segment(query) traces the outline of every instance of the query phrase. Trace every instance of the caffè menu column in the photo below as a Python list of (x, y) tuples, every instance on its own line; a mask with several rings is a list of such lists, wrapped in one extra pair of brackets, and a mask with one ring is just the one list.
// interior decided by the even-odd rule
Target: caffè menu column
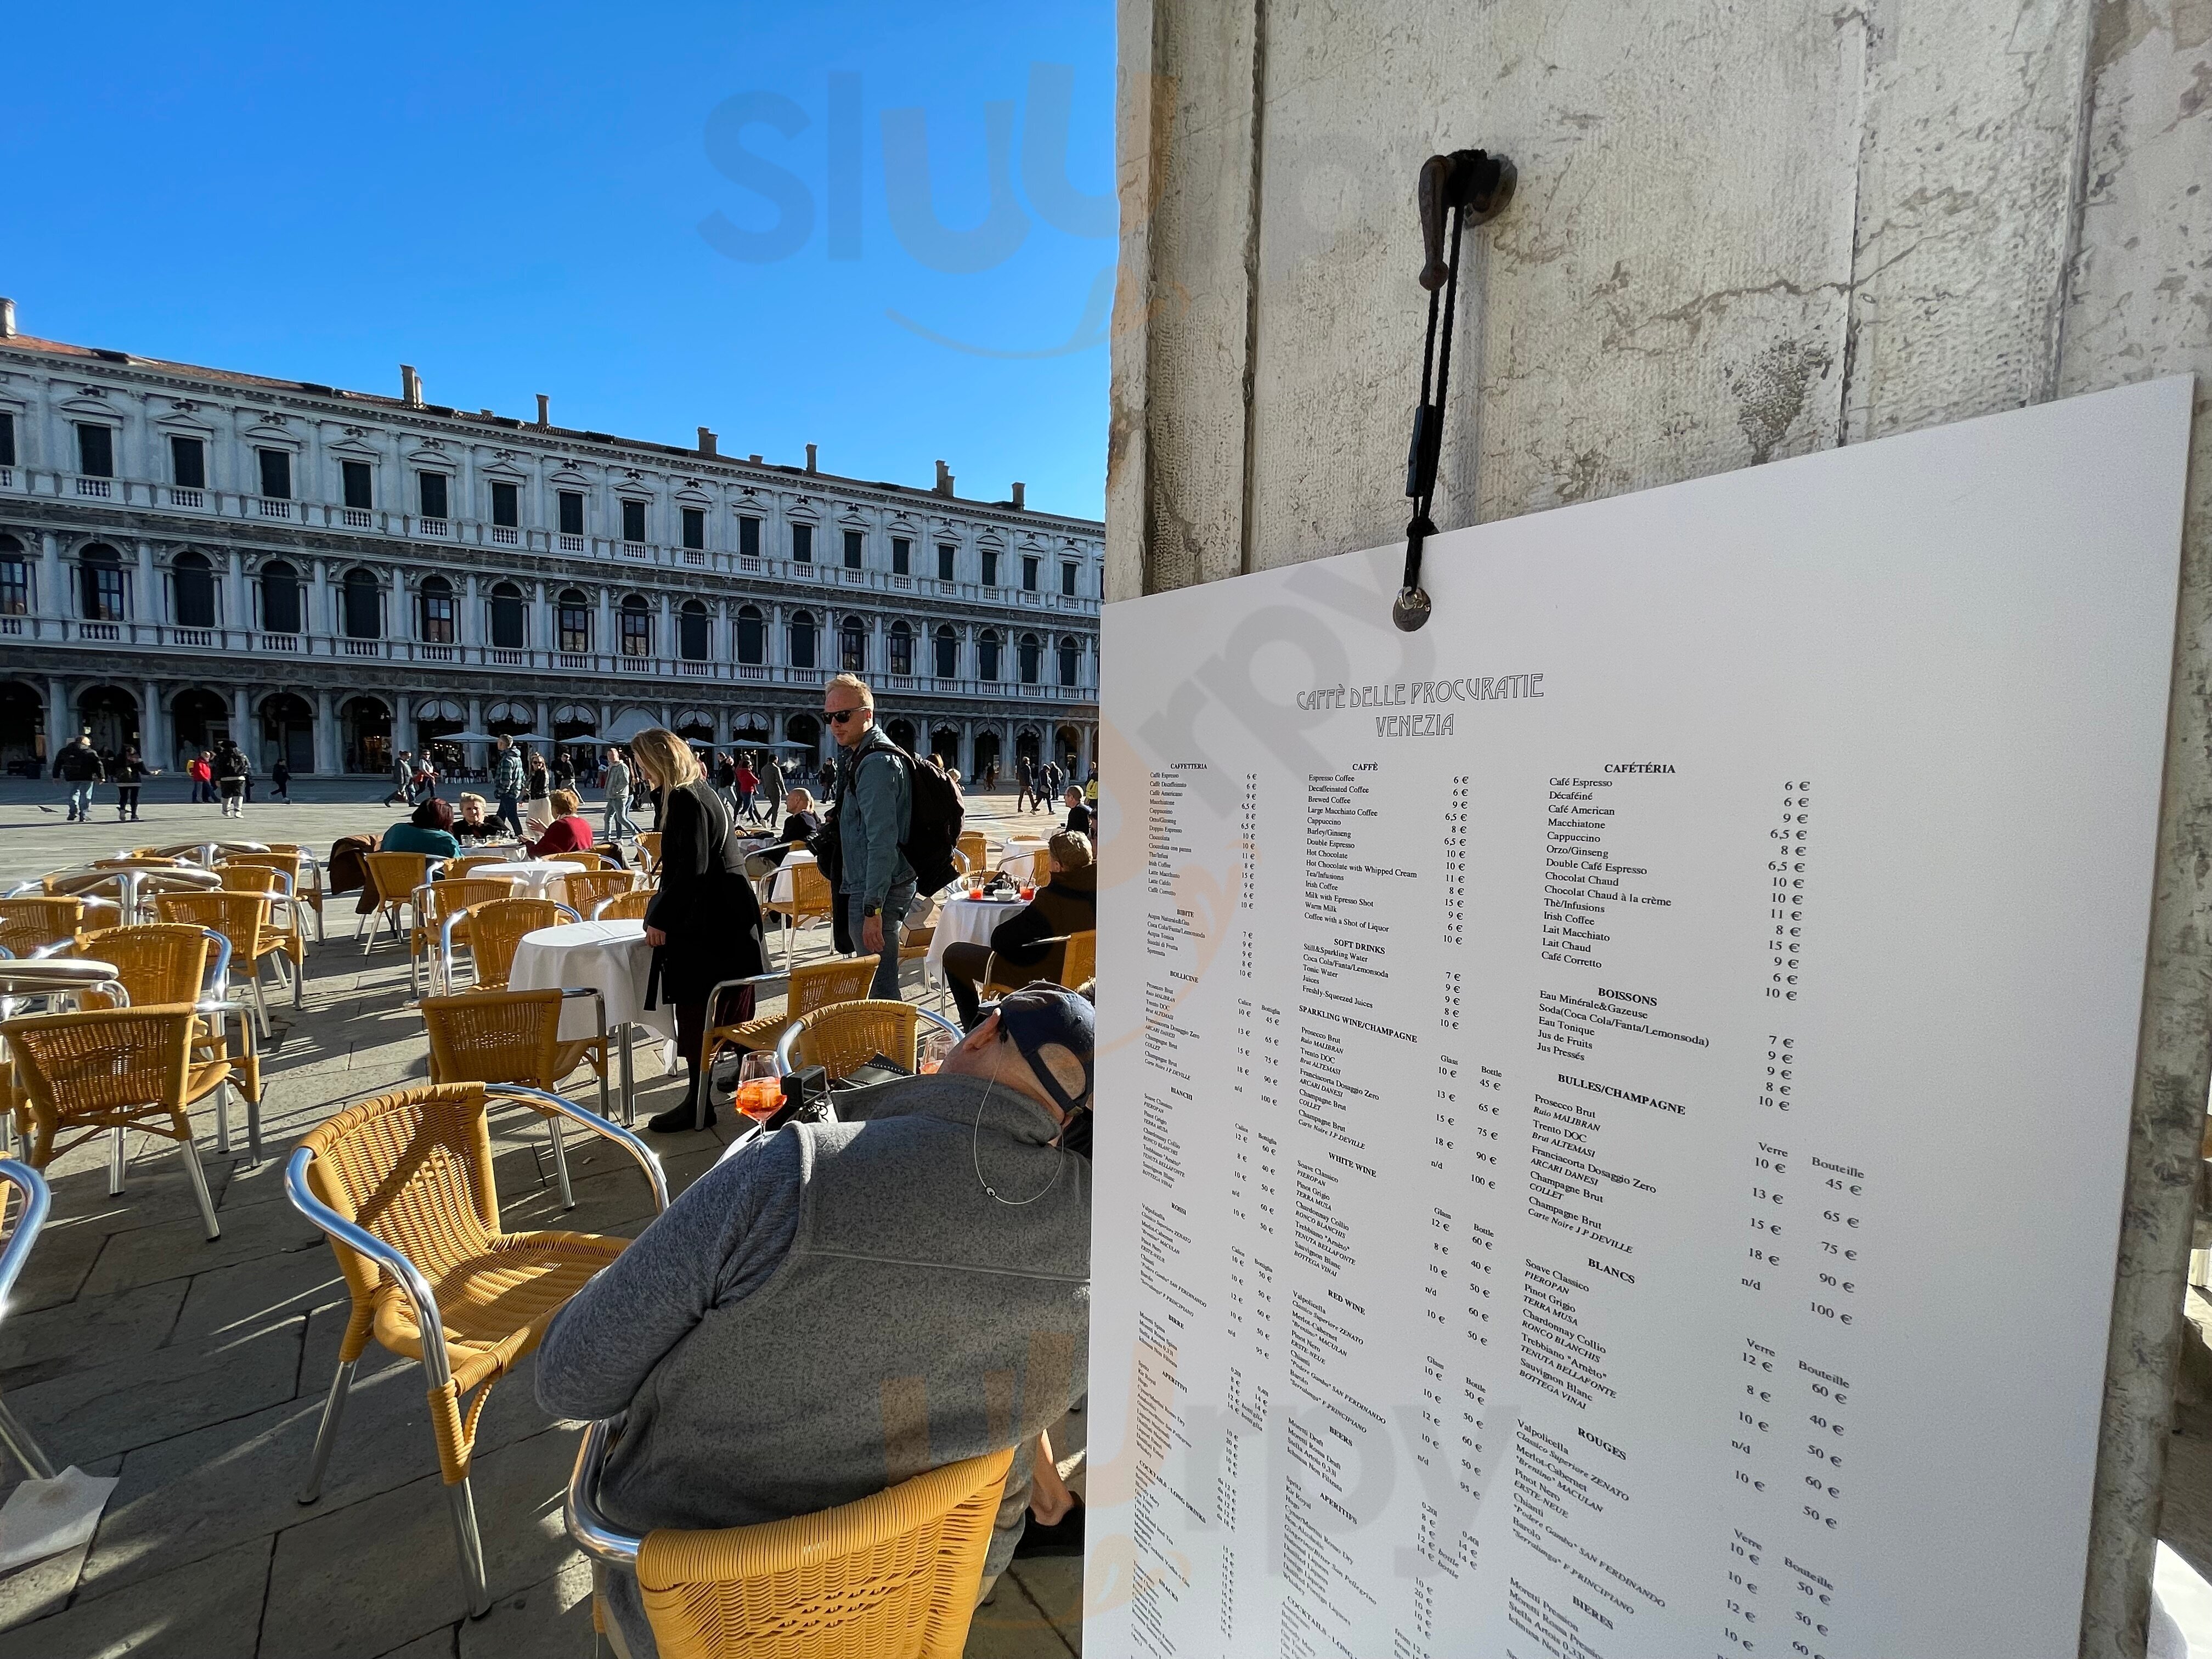
[(1427, 559), (1435, 620), (1410, 636), (1390, 626), (1394, 550), (1292, 566), (1108, 609), (1087, 1640), (1109, 1654), (1425, 1659), (1901, 1659), (2075, 1653), (2160, 787), (2189, 405), (2188, 382), (2168, 380), (1441, 537)]

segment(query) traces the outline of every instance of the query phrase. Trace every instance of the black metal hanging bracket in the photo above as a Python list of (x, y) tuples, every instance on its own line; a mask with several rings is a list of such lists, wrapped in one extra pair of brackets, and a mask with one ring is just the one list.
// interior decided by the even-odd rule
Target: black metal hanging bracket
[(1430, 296), (1420, 390), (1409, 450), (1405, 493), (1415, 504), (1407, 530), (1406, 561), (1401, 588), (1393, 605), (1393, 620), (1402, 631), (1416, 631), (1428, 621), (1431, 604), (1420, 582), (1424, 543), (1437, 530), (1430, 516), (1440, 458), (1462, 232), (1468, 223), (1480, 225), (1498, 217), (1512, 199), (1517, 173), (1510, 160), (1479, 149), (1431, 156), (1419, 169), (1418, 195), (1425, 258), (1418, 281)]

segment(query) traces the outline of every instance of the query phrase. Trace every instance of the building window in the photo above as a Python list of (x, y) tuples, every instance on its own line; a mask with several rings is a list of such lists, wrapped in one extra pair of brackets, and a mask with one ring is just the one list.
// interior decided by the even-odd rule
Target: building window
[(1000, 641), (995, 630), (986, 629), (978, 637), (978, 672), (981, 680), (994, 682), (1000, 678)]
[(1024, 556), (1022, 560), (1022, 585), (1024, 591), (1034, 592), (1039, 590), (1041, 560), (1036, 556)]
[(864, 673), (867, 668), (867, 636), (866, 626), (861, 618), (849, 615), (844, 620), (840, 629), (840, 667), (844, 672)]
[(843, 532), (843, 561), (845, 568), (852, 569), (861, 569), (863, 562), (863, 533), (857, 531), (848, 530)]
[(365, 568), (356, 568), (346, 574), (343, 586), (343, 627), (346, 636), (356, 639), (374, 639), (382, 637), (381, 612), (380, 585), (373, 574)]
[(448, 478), (443, 472), (418, 471), (418, 513), (422, 518), (434, 520), (448, 519)]
[(88, 477), (113, 477), (113, 434), (112, 428), (97, 423), (80, 422), (76, 425), (79, 459), (79, 471)]
[(526, 645), (526, 626), (524, 604), (520, 590), (512, 582), (501, 582), (493, 588), (490, 599), (490, 625), (491, 642), (496, 649), (521, 650)]
[(451, 584), (446, 578), (434, 574), (423, 579), (419, 599), (421, 639), (427, 643), (452, 644), (456, 639), (454, 599)]
[(343, 504), (346, 507), (359, 510), (368, 510), (373, 505), (373, 473), (370, 463), (356, 460), (344, 460), (341, 462)]
[(580, 537), (584, 534), (584, 495), (580, 492), (564, 490), (557, 494), (559, 533)]
[(272, 500), (290, 500), (292, 494), (292, 455), (286, 450), (264, 447), (257, 450), (261, 496)]
[(82, 616), (88, 621), (114, 622), (125, 619), (124, 574), (119, 555), (112, 548), (100, 544), (86, 547), (80, 556)]
[(592, 650), (592, 615), (584, 594), (576, 589), (562, 591), (558, 599), (556, 621), (559, 649), (563, 653), (583, 653)]
[(739, 610), (737, 631), (737, 659), (743, 664), (758, 665), (764, 662), (765, 629), (763, 614), (757, 606), (747, 605)]
[(679, 653), (684, 660), (705, 661), (709, 656), (710, 619), (707, 605), (695, 598), (685, 602), (679, 614)]
[(198, 489), (205, 489), (204, 443), (198, 438), (173, 434), (169, 439), (173, 483), (179, 488)]
[(644, 658), (653, 655), (652, 621), (647, 602), (642, 596), (633, 594), (623, 600), (620, 616), (620, 652), (625, 658)]
[(934, 637), (935, 676), (941, 679), (952, 679), (958, 676), (958, 637), (956, 630), (948, 623), (939, 627)]
[(299, 576), (293, 567), (282, 560), (271, 562), (263, 567), (259, 580), (263, 628), (270, 633), (295, 634), (301, 632), (301, 590)]
[(889, 634), (889, 670), (894, 675), (911, 675), (914, 672), (914, 630), (902, 620), (892, 623)]
[(27, 562), (21, 556), (21, 545), (9, 538), (0, 538), (0, 615), (21, 617), (29, 613), (29, 570)]
[(793, 614), (789, 625), (789, 659), (792, 666), (810, 669), (816, 666), (817, 629), (810, 612), (800, 611)]
[(999, 550), (986, 548), (981, 550), (981, 579), (982, 586), (995, 587), (999, 582)]
[(1018, 650), (1018, 677), (1021, 683), (1030, 684), (1038, 684), (1041, 670), (1042, 643), (1037, 635), (1025, 633), (1020, 636)]
[(623, 539), (627, 542), (641, 543), (647, 540), (646, 501), (623, 498), (621, 503)]
[(792, 526), (792, 556), (794, 562), (811, 564), (813, 556), (813, 526), (803, 523), (794, 523)]
[(682, 509), (682, 546), (688, 550), (704, 550), (706, 514), (702, 508), (685, 507)]
[(496, 526), (519, 527), (519, 489), (514, 483), (494, 481), (490, 489), (493, 524)]
[(742, 516), (738, 519), (739, 531), (739, 552), (742, 556), (757, 558), (760, 553), (760, 540), (761, 521), (757, 517)]
[(937, 548), (938, 567), (938, 580), (948, 582), (956, 580), (957, 545), (940, 543)]
[(1063, 596), (1073, 597), (1078, 593), (1078, 565), (1073, 562), (1062, 562), (1060, 592)]
[(216, 595), (213, 569), (208, 559), (198, 552), (186, 551), (177, 556), (173, 565), (173, 616), (178, 627), (210, 629), (216, 626)]
[(1058, 650), (1059, 684), (1064, 687), (1073, 687), (1079, 684), (1080, 653), (1079, 642), (1073, 636), (1065, 636), (1060, 641)]
[(0, 465), (13, 466), (17, 464), (14, 415), (8, 411), (0, 411)]
[(894, 537), (891, 540), (892, 571), (896, 575), (911, 575), (911, 538)]

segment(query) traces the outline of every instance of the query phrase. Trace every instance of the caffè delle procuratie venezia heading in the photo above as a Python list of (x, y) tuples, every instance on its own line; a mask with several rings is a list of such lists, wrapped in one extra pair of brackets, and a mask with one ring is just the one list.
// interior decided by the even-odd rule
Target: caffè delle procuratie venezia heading
[(1095, 751), (1103, 524), (1028, 509), (1020, 483), (1000, 502), (961, 499), (942, 460), (934, 489), (848, 479), (801, 467), (722, 456), (707, 428), (691, 449), (553, 426), (543, 396), (531, 421), (429, 404), (411, 368), (397, 398), (150, 359), (25, 336), (0, 301), (0, 769), (26, 773), (82, 729), (106, 751), (131, 744), (164, 768), (228, 734), (264, 769), (281, 758), (298, 775), (375, 774), (447, 732), (536, 732), (559, 740), (616, 740), (656, 724), (715, 746), (781, 741), (826, 754), (818, 687), (841, 668), (871, 678), (893, 738), (978, 776), (1024, 756), (1088, 771)]

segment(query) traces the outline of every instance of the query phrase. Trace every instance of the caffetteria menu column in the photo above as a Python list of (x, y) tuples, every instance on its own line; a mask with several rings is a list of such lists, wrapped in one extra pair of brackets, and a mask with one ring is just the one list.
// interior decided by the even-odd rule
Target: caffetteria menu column
[(2154, 851), (2191, 394), (2185, 379), (2148, 385), (1440, 537), (1427, 559), (1434, 621), (1412, 636), (1389, 626), (1395, 546), (1111, 606), (1107, 621), (1089, 1641), (1103, 1654), (1501, 1659), (1935, 1659), (2075, 1653)]

